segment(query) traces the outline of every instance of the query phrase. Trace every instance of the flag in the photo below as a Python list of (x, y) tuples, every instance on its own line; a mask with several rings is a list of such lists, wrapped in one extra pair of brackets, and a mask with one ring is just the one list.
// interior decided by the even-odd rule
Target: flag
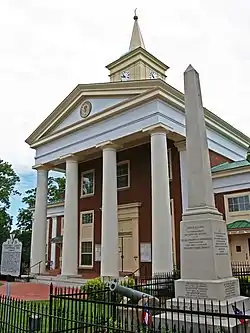
[[(237, 306), (232, 305), (233, 310), (235, 314), (235, 315), (239, 315), (244, 316), (244, 314), (241, 310), (236, 307)], [(246, 322), (247, 322), (247, 320), (243, 318), (239, 318), (240, 323), (243, 324)]]
[(151, 326), (152, 324), (152, 316), (147, 306), (148, 305), (144, 305), (144, 307), (142, 315), (142, 323), (146, 326)]

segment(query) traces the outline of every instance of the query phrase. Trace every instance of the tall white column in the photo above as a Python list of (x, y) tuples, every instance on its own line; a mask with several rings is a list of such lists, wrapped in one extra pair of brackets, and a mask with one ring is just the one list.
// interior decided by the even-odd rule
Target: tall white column
[[(52, 269), (56, 268), (55, 267), (56, 259), (56, 245), (57, 244), (53, 243), (51, 245), (51, 261), (53, 262)], [(52, 218), (52, 235), (51, 237), (52, 239), (56, 237), (57, 235), (57, 216)]]
[(102, 199), (102, 231), (101, 254), (101, 277), (118, 277), (119, 275), (118, 241), (118, 227), (117, 204), (117, 173), (116, 150), (115, 146), (107, 145), (102, 148), (103, 150), (103, 176)]
[(77, 160), (73, 157), (69, 157), (66, 161), (66, 174), (65, 197), (64, 220), (64, 230), (62, 252), (62, 263), (61, 276), (76, 276), (78, 273), (78, 164)]
[(152, 274), (171, 272), (173, 269), (172, 243), (171, 216), (170, 203), (169, 180), (168, 158), (167, 149), (167, 142), (166, 131), (162, 128), (157, 128), (151, 132), (151, 173), (152, 195)]
[[(37, 171), (37, 185), (36, 196), (34, 217), (32, 229), (31, 252), (31, 262), (30, 264), (32, 274), (45, 273), (46, 248), (46, 236), (47, 214), (47, 202), (48, 180), (48, 170), (45, 168), (38, 168)], [(38, 265), (39, 261), (41, 263)]]
[(179, 152), (180, 164), (181, 184), (182, 200), (182, 211), (184, 214), (188, 206), (188, 189), (187, 170), (187, 162), (186, 145), (185, 141), (179, 141), (181, 142), (176, 142), (175, 145), (177, 148)]

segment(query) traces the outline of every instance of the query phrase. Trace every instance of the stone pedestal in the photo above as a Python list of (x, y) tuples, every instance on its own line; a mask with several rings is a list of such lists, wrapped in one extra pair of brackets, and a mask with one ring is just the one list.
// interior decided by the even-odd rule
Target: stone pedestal
[[(185, 298), (174, 299), (166, 301), (166, 307), (172, 310), (155, 316), (153, 320), (156, 328), (160, 326), (162, 331), (167, 327), (169, 331), (171, 331), (177, 328), (180, 333), (181, 331), (197, 333), (206, 332), (231, 332), (244, 333), (248, 331), (249, 323), (242, 324), (239, 319), (232, 317), (235, 315), (233, 308), (236, 304), (236, 307), (247, 315), (250, 315), (250, 305), (249, 298), (240, 296), (220, 302), (215, 300), (211, 305), (211, 300), (197, 300)], [(223, 314), (227, 314), (230, 316), (220, 316), (219, 313)], [(177, 312), (172, 312), (174, 310), (180, 310)], [(184, 310), (188, 311), (185, 313), (181, 312)], [(202, 313), (199, 315), (196, 313), (198, 312)], [(213, 312), (213, 316), (209, 314)], [(215, 314), (218, 313), (218, 316)]]
[(184, 215), (181, 224), (181, 279), (177, 281), (175, 286), (176, 290), (176, 297), (199, 298), (223, 301), (230, 298), (239, 296), (240, 292), (238, 279), (232, 277), (231, 265), (229, 252), (228, 239), (226, 224), (221, 215), (216, 209), (208, 209), (204, 208), (203, 213), (202, 210), (188, 209)]

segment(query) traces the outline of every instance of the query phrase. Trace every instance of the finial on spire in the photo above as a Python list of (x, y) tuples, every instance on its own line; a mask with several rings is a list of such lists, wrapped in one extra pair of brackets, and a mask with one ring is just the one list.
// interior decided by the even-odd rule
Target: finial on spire
[(135, 8), (134, 13), (134, 20), (138, 20), (138, 17), (136, 12), (137, 10), (137, 8)]
[(145, 50), (145, 45), (142, 36), (139, 26), (138, 22), (137, 9), (137, 7), (134, 11), (134, 25), (131, 38), (130, 44), (129, 51), (131, 51), (139, 47), (144, 48)]

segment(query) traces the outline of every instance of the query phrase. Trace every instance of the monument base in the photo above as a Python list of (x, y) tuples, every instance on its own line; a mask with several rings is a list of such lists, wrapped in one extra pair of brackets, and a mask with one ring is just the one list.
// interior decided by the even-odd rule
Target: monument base
[[(239, 310), (246, 315), (250, 315), (250, 298), (239, 296), (223, 301), (214, 301), (202, 299), (197, 300), (193, 299), (177, 298), (168, 300), (166, 303), (166, 307), (167, 311), (158, 315), (154, 316), (154, 327), (161, 327), (161, 331), (165, 329), (171, 331), (175, 330), (179, 332), (183, 331), (196, 333), (207, 332), (235, 332), (239, 333), (247, 331), (246, 327), (250, 324), (247, 320), (243, 322), (233, 316), (235, 317), (234, 306)], [(227, 314), (227, 316), (219, 315), (221, 314)], [(200, 315), (196, 312), (200, 312)]]
[(228, 277), (230, 278), (226, 278), (214, 280), (202, 280), (180, 279), (175, 282), (175, 295), (177, 298), (198, 299), (206, 299), (210, 300), (222, 301), (240, 296), (240, 288), (238, 279), (233, 277)]

